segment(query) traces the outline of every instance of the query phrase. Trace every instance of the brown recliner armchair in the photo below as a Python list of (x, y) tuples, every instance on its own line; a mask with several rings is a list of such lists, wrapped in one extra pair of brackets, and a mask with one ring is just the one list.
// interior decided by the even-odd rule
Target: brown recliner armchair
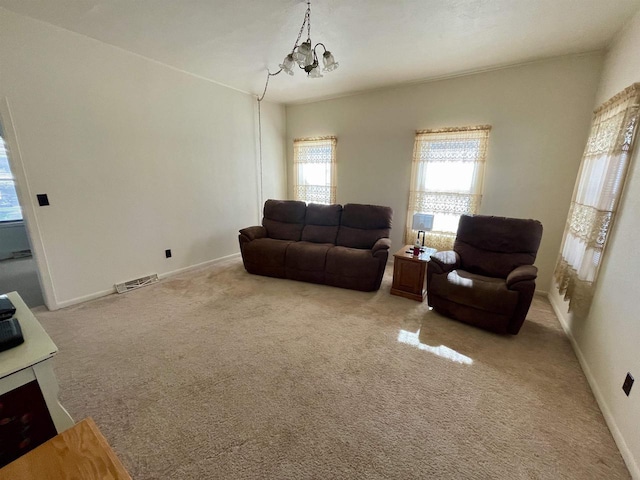
[(428, 304), (440, 313), (466, 323), (499, 333), (517, 334), (522, 326), (530, 306), (535, 289), (535, 280), (537, 276), (537, 268), (533, 266), (542, 236), (543, 227), (540, 221), (479, 215), (473, 216), (461, 215), (453, 251), (439, 252), (432, 256), (427, 269), (427, 284)]

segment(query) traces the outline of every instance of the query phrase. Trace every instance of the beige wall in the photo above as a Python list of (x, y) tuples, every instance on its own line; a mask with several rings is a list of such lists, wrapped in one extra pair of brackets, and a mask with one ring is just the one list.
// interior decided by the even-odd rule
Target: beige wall
[[(259, 177), (257, 147), (257, 103), (251, 95), (235, 91), (83, 36), (0, 9), (0, 108), (10, 147), (14, 149), (12, 163), (20, 162), (23, 168), (16, 174), (28, 225), (35, 236), (34, 249), (51, 309), (111, 292), (115, 283), (151, 273), (164, 274), (237, 253), (237, 230), (256, 223), (260, 219)], [(264, 103), (263, 112), (265, 191), (272, 196), (285, 195), (283, 168), (284, 107)], [(51, 207), (34, 207), (35, 193), (48, 193)], [(172, 259), (165, 259), (164, 250), (172, 248)]]
[[(258, 157), (258, 178), (259, 188), (262, 192), (259, 204), (259, 214), (255, 221), (260, 224), (262, 217), (262, 210), (265, 200), (271, 198), (282, 198), (286, 195), (287, 187), (286, 156), (286, 118), (284, 106), (263, 101), (261, 105), (262, 166), (260, 166)], [(262, 170), (262, 182), (260, 185), (260, 170)]]
[(577, 169), (588, 131), (591, 112), (600, 73), (602, 56), (594, 54), (562, 58), (468, 76), (383, 90), (308, 104), (287, 106), (288, 170), (292, 172), (292, 138), (330, 134), (338, 136), (337, 157), (337, 201), (388, 205), (394, 209), (393, 250), (401, 248), (406, 217), (415, 129), (492, 124), (485, 179), (484, 196), (480, 213), (539, 219), (544, 225), (544, 235), (537, 262), (539, 269), (538, 289), (546, 290), (550, 281), (562, 235)]
[[(553, 286), (550, 290), (550, 298), (569, 333), (572, 338), (575, 349), (611, 430), (634, 478), (640, 479), (640, 318), (638, 307), (640, 260), (637, 239), (640, 235), (640, 141), (640, 133), (636, 133), (635, 150), (617, 218), (607, 246), (590, 315), (584, 320), (575, 319), (567, 313), (566, 306)], [(595, 106), (599, 105), (631, 84), (640, 81), (640, 11), (619, 35), (606, 56), (602, 77)], [(627, 371), (637, 380), (628, 398), (621, 389)]]

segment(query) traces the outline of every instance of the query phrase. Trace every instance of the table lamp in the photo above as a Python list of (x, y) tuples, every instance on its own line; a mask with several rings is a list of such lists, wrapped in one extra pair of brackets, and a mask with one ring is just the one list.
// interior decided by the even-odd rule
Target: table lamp
[(426, 235), (426, 231), (432, 231), (433, 225), (434, 215), (430, 214), (418, 213), (413, 214), (412, 230), (418, 230), (418, 240), (420, 239), (420, 235), (422, 232), (422, 247), (424, 247), (425, 239)]

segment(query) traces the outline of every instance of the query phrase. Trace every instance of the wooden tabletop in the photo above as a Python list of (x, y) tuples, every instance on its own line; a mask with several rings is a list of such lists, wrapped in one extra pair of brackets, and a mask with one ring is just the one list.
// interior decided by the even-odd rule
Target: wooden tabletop
[(422, 252), (417, 256), (413, 255), (413, 245), (405, 245), (404, 247), (394, 254), (394, 257), (401, 257), (410, 260), (427, 262), (430, 258), (434, 254), (438, 251), (435, 249), (426, 247), (422, 247)]
[(14, 461), (0, 470), (0, 480), (16, 480), (20, 479), (45, 480), (133, 480), (127, 472), (91, 418), (87, 418)]

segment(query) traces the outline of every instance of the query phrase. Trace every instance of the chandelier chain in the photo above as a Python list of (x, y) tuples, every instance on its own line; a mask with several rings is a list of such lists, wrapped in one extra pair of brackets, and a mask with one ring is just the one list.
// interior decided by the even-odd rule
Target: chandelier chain
[(302, 24), (298, 34), (297, 38), (291, 51), (293, 52), (298, 45), (302, 36), (302, 34), (304, 30), (305, 24), (308, 26), (308, 34), (310, 37), (310, 2), (308, 2), (308, 7)]
[(267, 71), (267, 77), (264, 89), (262, 95), (257, 98), (257, 101), (260, 102), (264, 99), (268, 87), (269, 81), (271, 76), (275, 76), (282, 72), (282, 68), (277, 71), (278, 72), (272, 73), (268, 70)]
[(307, 39), (311, 44), (310, 31), (311, 27), (310, 12), (310, 0), (308, 0), (307, 3), (307, 10), (305, 15), (307, 19), (307, 27), (308, 39)]

